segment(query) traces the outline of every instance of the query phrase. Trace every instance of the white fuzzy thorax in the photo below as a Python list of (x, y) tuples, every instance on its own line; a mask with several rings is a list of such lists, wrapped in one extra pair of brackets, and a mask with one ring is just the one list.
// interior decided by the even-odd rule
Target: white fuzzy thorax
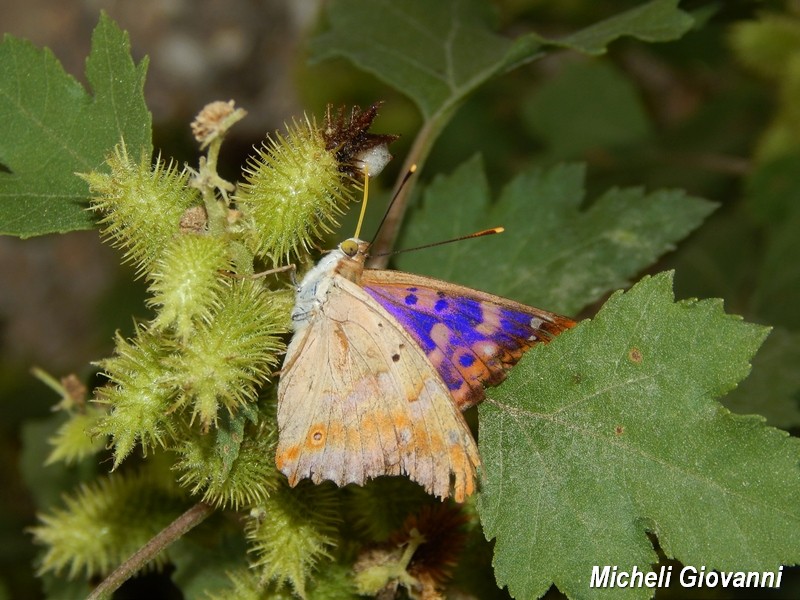
[(338, 247), (324, 257), (304, 276), (296, 290), (295, 304), (291, 315), (294, 333), (298, 333), (304, 328), (325, 300), (333, 280), (333, 273), (339, 261), (346, 257), (344, 252)]

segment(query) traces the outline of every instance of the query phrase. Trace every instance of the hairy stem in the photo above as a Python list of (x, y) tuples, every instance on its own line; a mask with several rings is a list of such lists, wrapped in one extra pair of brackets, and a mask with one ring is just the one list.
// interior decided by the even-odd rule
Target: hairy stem
[(202, 502), (198, 502), (157, 534), (146, 544), (126, 560), (92, 591), (86, 600), (102, 600), (110, 598), (113, 592), (163, 550), (207, 518), (215, 510), (212, 506)]

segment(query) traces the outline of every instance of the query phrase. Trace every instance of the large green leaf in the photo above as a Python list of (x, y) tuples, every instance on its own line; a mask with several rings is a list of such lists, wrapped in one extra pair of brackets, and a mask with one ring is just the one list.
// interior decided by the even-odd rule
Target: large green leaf
[(92, 48), (86, 64), (86, 77), (94, 92), (91, 97), (76, 80), (67, 74), (50, 51), (36, 48), (30, 43), (6, 35), (0, 45), (0, 162), (8, 172), (0, 171), (0, 233), (24, 237), (91, 228), (92, 220), (85, 208), (89, 185), (75, 174), (98, 169), (110, 150), (123, 139), (132, 157), (151, 152), (151, 116), (145, 105), (142, 91), (147, 63), (146, 59), (135, 65), (130, 55), (128, 37), (104, 13), (92, 35)]
[(328, 14), (330, 28), (311, 42), (312, 60), (317, 61), (333, 57), (344, 57), (408, 96), (417, 104), (426, 120), (439, 113), (445, 113), (479, 86), (498, 74), (543, 55), (543, 48), (548, 45), (570, 48), (590, 54), (602, 53), (607, 45), (621, 36), (631, 36), (650, 41), (664, 41), (678, 38), (692, 25), (692, 18), (677, 8), (678, 0), (655, 0), (558, 40), (549, 39), (532, 33), (513, 39), (495, 33), (492, 7), (484, 0), (444, 0), (433, 2), (422, 0), (336, 0), (329, 3)]
[(406, 223), (406, 234), (400, 247), (410, 247), (462, 235), (492, 226), (505, 226), (506, 232), (501, 235), (401, 255), (397, 265), (404, 270), (430, 275), (512, 298), (518, 301), (569, 314), (573, 314), (609, 291), (626, 285), (630, 278), (649, 265), (700, 224), (715, 206), (711, 203), (676, 190), (660, 190), (647, 194), (640, 188), (610, 189), (584, 209), (584, 167), (579, 165), (561, 165), (545, 170), (536, 168), (523, 171), (507, 185), (496, 202), (492, 203), (481, 161), (476, 157), (460, 166), (451, 176), (436, 178), (425, 192), (423, 209), (414, 211)]
[(800, 561), (800, 441), (765, 425), (760, 417), (734, 415), (715, 401), (748, 375), (750, 360), (769, 330), (723, 313), (721, 300), (673, 302), (670, 273), (646, 278), (628, 292), (614, 294), (593, 320), (528, 353), (505, 382), (480, 408), (480, 450), (483, 461), (483, 483), (479, 498), (479, 510), (487, 537), (496, 539), (494, 564), (497, 578), (517, 599), (541, 597), (553, 584), (570, 597), (649, 597), (652, 589), (589, 588), (593, 565), (615, 565), (627, 572), (635, 566), (646, 571), (659, 560), (647, 533), (655, 535), (665, 555), (687, 564), (709, 569), (770, 571)]
[[(547, 48), (568, 48), (591, 54), (603, 53), (607, 44), (622, 36), (632, 36), (651, 41), (675, 40), (689, 29), (693, 19), (677, 8), (677, 0), (654, 0), (558, 40), (547, 39), (535, 33), (524, 34), (514, 39), (496, 33), (491, 5), (484, 0), (444, 0), (433, 2), (422, 0), (333, 0), (328, 6), (329, 28), (311, 41), (311, 61), (339, 57), (344, 58), (395, 88), (415, 102), (425, 120), (406, 158), (407, 165), (424, 163), (438, 136), (458, 108), (472, 92), (498, 75), (543, 56)], [(375, 248), (381, 252), (390, 249), (405, 208), (405, 198), (412, 188), (413, 181), (401, 195), (389, 224), (376, 241)]]
[(491, 25), (492, 8), (483, 0), (446, 0), (439, 2), (426, 2), (422, 0), (378, 0), (367, 2), (356, 0), (338, 0), (329, 4), (330, 29), (311, 42), (312, 59), (317, 61), (333, 57), (344, 57), (412, 98), (426, 118), (430, 118), (444, 105), (462, 97), (501, 69), (513, 44), (512, 40), (495, 34)]
[(604, 54), (609, 43), (623, 36), (630, 36), (649, 42), (662, 42), (677, 39), (689, 30), (694, 23), (692, 17), (678, 8), (679, 0), (653, 0), (590, 26), (582, 30), (559, 39), (542, 38), (542, 40), (562, 47), (576, 50), (591, 55)]

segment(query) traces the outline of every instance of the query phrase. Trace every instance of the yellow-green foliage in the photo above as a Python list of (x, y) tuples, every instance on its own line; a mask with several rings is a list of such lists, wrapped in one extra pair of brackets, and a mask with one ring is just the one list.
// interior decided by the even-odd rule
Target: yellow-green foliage
[[(366, 560), (359, 561), (355, 566), (354, 585), (359, 594), (374, 597), (393, 582), (397, 585), (401, 585), (409, 591), (419, 587), (419, 583), (408, 571), (409, 563), (420, 544), (424, 542), (424, 538), (417, 532), (408, 542), (405, 547), (400, 547), (375, 549)], [(419, 598), (417, 594), (409, 594), (411, 598)]]
[(255, 571), (251, 569), (241, 569), (228, 573), (229, 586), (224, 589), (206, 593), (209, 600), (228, 600), (232, 599), (241, 600), (295, 600), (296, 596), (284, 588), (263, 582)]
[(352, 565), (330, 562), (320, 566), (308, 588), (308, 598), (312, 600), (346, 600), (351, 599), (355, 600), (361, 597), (356, 592), (353, 579)]
[(107, 160), (110, 173), (94, 172), (82, 176), (88, 182), (93, 196), (91, 203), (92, 209), (103, 215), (100, 222), (102, 232), (111, 244), (124, 250), (126, 259), (134, 263), (140, 274), (146, 272), (161, 254), (169, 241), (179, 230), (180, 219), (186, 209), (199, 201), (197, 191), (187, 186), (189, 173), (173, 164), (158, 163), (151, 169), (150, 157), (144, 156), (137, 163), (129, 157), (124, 145), (120, 145)]
[(763, 76), (774, 80), (777, 90), (778, 107), (774, 118), (761, 137), (756, 152), (757, 160), (764, 162), (797, 150), (800, 146), (800, 68), (800, 18), (792, 15), (764, 14), (757, 20), (740, 22), (732, 27), (730, 36), (731, 44), (739, 60), (748, 67)]
[(780, 78), (800, 53), (800, 19), (788, 15), (764, 14), (757, 20), (743, 21), (734, 25), (731, 30), (730, 38), (738, 58), (741, 62), (764, 76), (776, 79)]
[[(177, 485), (149, 471), (135, 474), (113, 474), (81, 487), (76, 494), (64, 497), (64, 507), (40, 516), (41, 525), (32, 528), (35, 542), (48, 546), (41, 561), (40, 572), (65, 573), (70, 580), (84, 574), (86, 578), (106, 574), (178, 516), (187, 506)], [(163, 562), (166, 557), (161, 556), (158, 561)]]
[(220, 237), (201, 234), (184, 234), (172, 238), (165, 247), (162, 255), (156, 260), (150, 276), (152, 283), (150, 287), (151, 297), (149, 304), (157, 308), (158, 312), (153, 324), (157, 328), (172, 327), (179, 339), (185, 342), (195, 332), (198, 321), (211, 319), (211, 306), (218, 302), (226, 277), (223, 272), (230, 271), (231, 267), (226, 241)]
[(262, 580), (289, 583), (295, 592), (303, 598), (306, 594), (306, 579), (319, 561), (324, 558), (331, 558), (331, 553), (337, 541), (340, 517), (336, 487), (327, 484), (313, 485), (304, 481), (295, 488), (280, 486), (257, 511), (253, 512), (247, 525), (247, 534), (254, 557), (253, 566), (261, 572)]
[[(225, 102), (204, 110), (199, 127), (207, 153), (196, 172), (161, 163), (151, 166), (148, 156), (132, 162), (121, 144), (107, 160), (108, 172), (84, 174), (93, 195), (91, 207), (100, 215), (103, 234), (148, 281), (154, 319), (138, 324), (131, 340), (117, 335), (114, 356), (99, 362), (109, 382), (95, 390), (94, 404), (74, 414), (53, 439), (52, 460), (76, 461), (111, 441), (114, 470), (139, 444), (149, 460), (171, 458), (170, 474), (179, 478), (166, 485), (143, 475), (116, 475), (86, 486), (65, 500), (67, 506), (42, 517), (33, 534), (46, 548), (41, 571), (93, 576), (108, 572), (176, 516), (182, 493), (221, 508), (254, 509), (245, 527), (255, 568), (232, 577), (233, 587), (223, 597), (270, 598), (305, 596), (308, 574), (331, 554), (340, 539), (338, 489), (307, 484), (291, 490), (275, 468), (276, 429), (273, 404), (258, 400), (270, 396), (269, 377), (279, 365), (294, 299), (287, 277), (253, 278), (257, 267), (304, 251), (331, 228), (351, 197), (353, 162), (359, 151), (385, 141), (366, 133), (376, 110), (328, 119), (324, 135), (310, 120), (294, 124), (285, 135), (275, 134), (251, 159), (238, 193), (215, 172), (225, 128), (244, 114)], [(337, 598), (352, 595), (348, 566), (329, 561), (332, 585), (311, 585), (312, 597)]]
[[(258, 572), (253, 569), (239, 569), (227, 573), (230, 585), (222, 589), (205, 592), (209, 600), (296, 600), (297, 596), (286, 586), (273, 582), (265, 582), (258, 576)], [(334, 563), (325, 566), (324, 571), (319, 573), (310, 584), (306, 596), (309, 600), (356, 600), (361, 597), (356, 594), (352, 581), (352, 570), (350, 566)]]
[(204, 431), (216, 423), (220, 406), (232, 413), (243, 404), (256, 401), (259, 386), (265, 383), (272, 367), (278, 364), (278, 353), (283, 350), (283, 345), (277, 335), (283, 332), (278, 324), (280, 320), (260, 280), (227, 280), (214, 303), (213, 311), (209, 318), (199, 323), (189, 342), (182, 347), (180, 352), (171, 355), (169, 362), (174, 372), (179, 373), (181, 391), (178, 402), (182, 405), (190, 405), (193, 418), (197, 417)]
[(115, 467), (128, 455), (138, 440), (145, 449), (168, 446), (180, 424), (181, 409), (189, 407), (192, 418), (197, 418), (204, 431), (216, 424), (220, 406), (232, 414), (244, 404), (256, 401), (259, 386), (264, 384), (283, 347), (277, 335), (282, 332), (281, 321), (270, 301), (271, 294), (257, 281), (224, 279), (205, 319), (195, 319), (193, 336), (184, 345), (140, 326), (133, 341), (118, 336), (115, 356), (100, 363), (111, 381), (111, 385), (98, 389), (97, 400), (110, 406), (110, 413), (96, 426), (95, 433), (113, 437)]
[[(244, 438), (237, 450), (230, 447), (237, 442), (233, 439), (228, 446), (221, 446), (217, 437), (209, 435), (188, 438), (178, 450), (180, 455), (175, 467), (181, 474), (178, 483), (189, 488), (193, 495), (202, 494), (203, 501), (216, 506), (238, 509), (243, 506), (251, 506), (264, 503), (279, 484), (279, 475), (272, 459), (275, 452), (277, 434), (273, 423), (266, 423), (261, 426), (245, 429)], [(227, 453), (236, 452), (235, 458), (229, 463)]]
[(342, 185), (342, 175), (334, 153), (325, 149), (325, 142), (318, 128), (308, 120), (292, 126), (286, 137), (277, 134), (266, 142), (250, 160), (245, 176), (246, 182), (241, 185), (236, 196), (236, 202), (252, 225), (248, 241), (253, 252), (260, 256), (271, 256), (277, 259), (287, 257), (293, 252), (308, 249), (315, 239), (330, 231), (347, 202), (352, 199), (350, 189)]
[(93, 433), (111, 436), (114, 446), (114, 467), (116, 468), (131, 451), (136, 443), (140, 442), (145, 452), (152, 448), (165, 446), (174, 433), (175, 427), (172, 416), (168, 412), (176, 397), (176, 376), (165, 364), (165, 358), (170, 351), (164, 340), (139, 325), (134, 340), (127, 340), (118, 334), (116, 338), (115, 355), (99, 363), (112, 383), (97, 390), (96, 401), (110, 405), (110, 413), (100, 421)]
[[(235, 208), (226, 193), (234, 187), (216, 174), (215, 167), (227, 120), (215, 121), (219, 111), (204, 111), (206, 129), (216, 132), (208, 144), (209, 160), (201, 160), (197, 174), (159, 163), (152, 168), (146, 156), (137, 163), (130, 160), (123, 144), (106, 160), (110, 172), (85, 174), (93, 195), (92, 208), (102, 215), (103, 233), (150, 280), (151, 304), (157, 311), (151, 323), (139, 326), (134, 340), (118, 338), (115, 356), (100, 363), (112, 383), (96, 392), (96, 399), (109, 405), (109, 412), (92, 431), (112, 439), (116, 467), (139, 442), (146, 453), (151, 447), (186, 446), (174, 437), (188, 418), (204, 433), (216, 426), (222, 409), (230, 416), (255, 401), (284, 348), (279, 335), (288, 331), (292, 297), (284, 284), (270, 292), (264, 279), (250, 280), (256, 258), (283, 256), (308, 244), (331, 224), (349, 196), (335, 151), (327, 148), (323, 134), (309, 120), (292, 127), (285, 137), (278, 134), (253, 158)], [(217, 485), (218, 502), (248, 495), (227, 496)], [(191, 484), (204, 486), (202, 477)]]
[(105, 411), (93, 406), (87, 406), (83, 412), (73, 412), (67, 421), (62, 424), (54, 435), (49, 441), (53, 448), (47, 459), (46, 465), (61, 461), (68, 465), (74, 464), (87, 457), (102, 451), (106, 444), (105, 438), (92, 433), (105, 415)]

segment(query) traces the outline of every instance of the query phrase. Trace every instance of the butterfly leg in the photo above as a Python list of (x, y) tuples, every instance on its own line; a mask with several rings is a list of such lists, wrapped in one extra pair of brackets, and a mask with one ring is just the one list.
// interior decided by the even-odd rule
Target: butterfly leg
[(294, 263), (284, 266), (278, 267), (250, 275), (244, 275), (225, 270), (220, 273), (224, 275), (236, 279), (256, 279), (265, 277), (274, 274), (287, 271), (291, 271), (290, 276), (292, 282), (295, 287), (297, 286), (296, 276), (296, 265)]
[(278, 267), (257, 273), (250, 276), (251, 279), (263, 278), (269, 275), (287, 271), (290, 271), (290, 276), (293, 286), (297, 287), (296, 272), (296, 265), (292, 263), (281, 267)]

